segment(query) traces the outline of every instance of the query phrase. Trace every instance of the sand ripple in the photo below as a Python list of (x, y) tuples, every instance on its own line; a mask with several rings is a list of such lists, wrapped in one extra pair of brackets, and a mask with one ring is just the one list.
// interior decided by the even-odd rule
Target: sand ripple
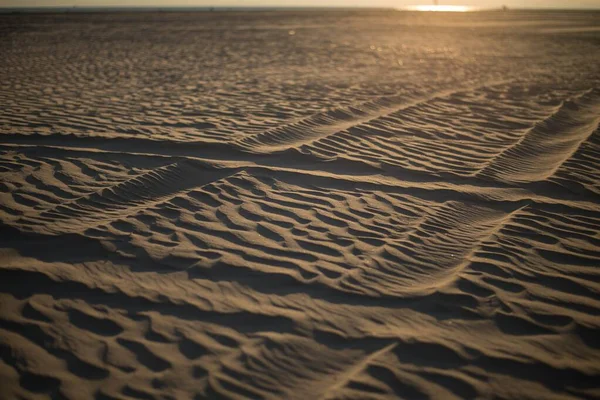
[(57, 399), (423, 399), (505, 398), (550, 399), (599, 398), (600, 352), (600, 98), (597, 60), (596, 13), (488, 13), (442, 17), (378, 11), (194, 14), (85, 14), (0, 16), (0, 236), (0, 399)]

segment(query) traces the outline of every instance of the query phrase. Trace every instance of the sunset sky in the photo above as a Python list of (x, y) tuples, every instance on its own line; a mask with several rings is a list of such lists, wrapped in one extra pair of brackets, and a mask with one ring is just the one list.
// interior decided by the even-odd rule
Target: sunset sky
[[(300, 6), (363, 7), (401, 7), (424, 4), (433, 4), (433, 0), (330, 0), (326, 1), (318, 0), (178, 0), (174, 1), (156, 0), (0, 0), (0, 6), (9, 7), (30, 7), (50, 6), (67, 7), (76, 6), (80, 7), (91, 6), (196, 6), (204, 7), (209, 6), (221, 7), (240, 6), (244, 7), (267, 6), (295, 7)], [(438, 4), (449, 5), (462, 5), (483, 8), (499, 7), (503, 5), (515, 8), (600, 8), (600, 0), (440, 0)]]

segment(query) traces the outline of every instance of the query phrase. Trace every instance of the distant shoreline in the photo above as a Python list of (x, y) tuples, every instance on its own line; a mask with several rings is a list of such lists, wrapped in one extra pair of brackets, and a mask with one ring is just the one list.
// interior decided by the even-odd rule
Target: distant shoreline
[[(298, 11), (386, 11), (411, 12), (424, 12), (405, 8), (379, 7), (188, 7), (184, 6), (178, 7), (117, 7), (54, 7), (50, 6), (46, 7), (6, 7), (0, 6), (0, 14), (18, 14), (41, 13), (123, 13), (156, 12), (174, 13), (181, 12), (198, 12), (202, 13), (211, 12), (275, 12)], [(600, 7), (598, 8), (511, 8), (508, 11), (512, 12), (517, 11), (558, 12), (600, 12)], [(467, 12), (493, 12), (504, 11), (502, 8), (475, 8)]]

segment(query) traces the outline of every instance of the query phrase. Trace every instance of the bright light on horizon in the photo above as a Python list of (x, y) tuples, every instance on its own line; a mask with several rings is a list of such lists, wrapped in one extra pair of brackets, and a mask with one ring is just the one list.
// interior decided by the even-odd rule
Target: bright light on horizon
[(444, 12), (463, 12), (472, 11), (476, 9), (474, 7), (458, 5), (416, 5), (407, 7), (408, 10), (413, 11), (423, 11)]
[(273, 7), (277, 8), (294, 7), (359, 7), (392, 8), (417, 11), (437, 11), (454, 12), (474, 11), (490, 9), (500, 9), (504, 4), (510, 9), (532, 8), (559, 9), (600, 9), (600, 0), (438, 0), (440, 4), (435, 5), (435, 0), (0, 0), (0, 9), (8, 7), (20, 8), (39, 7), (49, 7), (70, 8), (74, 6), (81, 8), (92, 7), (157, 7), (161, 8), (178, 7), (207, 7), (224, 8), (243, 7), (247, 8), (258, 7)]

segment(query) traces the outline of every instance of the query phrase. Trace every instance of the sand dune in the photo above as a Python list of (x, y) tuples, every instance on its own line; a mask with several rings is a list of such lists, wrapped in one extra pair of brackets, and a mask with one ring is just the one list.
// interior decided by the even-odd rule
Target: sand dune
[(294, 399), (483, 398), (558, 399), (600, 398), (600, 128), (600, 72), (597, 61), (596, 13), (495, 12), (454, 15), (367, 11), (0, 15), (3, 33), (0, 37), (0, 178), (0, 399)]

